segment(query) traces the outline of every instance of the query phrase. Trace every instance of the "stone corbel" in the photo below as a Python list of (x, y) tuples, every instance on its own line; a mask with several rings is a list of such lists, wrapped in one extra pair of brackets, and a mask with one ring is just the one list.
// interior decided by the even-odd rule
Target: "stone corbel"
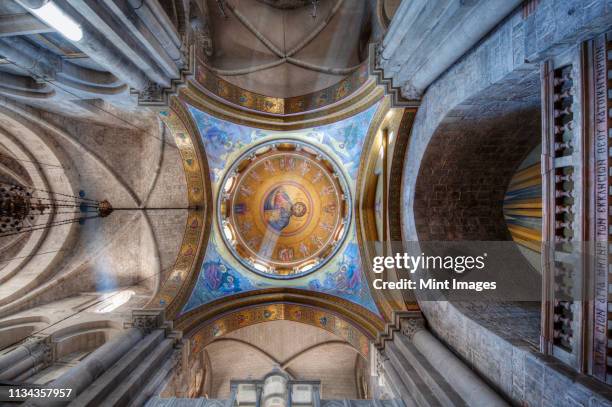
[[(132, 321), (125, 324), (128, 327), (138, 328), (146, 335), (150, 334), (153, 331), (160, 328), (167, 328), (167, 323), (165, 320), (165, 313), (163, 309), (140, 309), (132, 311)], [(170, 331), (171, 329), (171, 322), (170, 324)]]
[(402, 86), (400, 91), (402, 96), (407, 99), (412, 100), (420, 100), (423, 96), (423, 92), (412, 85), (412, 84), (408, 82)]
[(421, 316), (417, 317), (403, 317), (405, 318), (400, 317), (400, 332), (410, 340), (412, 340), (415, 334), (420, 331), (425, 329), (425, 322), (424, 317)]
[(393, 341), (394, 335), (398, 332), (406, 336), (411, 340), (416, 332), (425, 329), (425, 320), (420, 311), (394, 311), (392, 315), (392, 321), (386, 324), (384, 332), (379, 333), (375, 345), (380, 351), (384, 350), (385, 344), (388, 341)]
[(420, 104), (420, 94), (417, 92), (407, 93), (409, 98), (404, 95), (405, 89), (401, 89), (393, 85), (393, 79), (385, 76), (384, 70), (382, 66), (382, 59), (383, 47), (382, 43), (371, 43), (369, 51), (369, 73), (376, 79), (376, 83), (384, 88), (385, 94), (390, 96), (391, 100), (391, 107), (395, 108), (408, 107), (418, 107)]
[(180, 89), (186, 86), (189, 80), (192, 79), (195, 73), (196, 47), (194, 44), (189, 45), (185, 44), (186, 48), (184, 52), (186, 61), (185, 65), (180, 71), (180, 76), (171, 80), (171, 84), (169, 88), (165, 88), (152, 81), (148, 81), (147, 85), (144, 90), (139, 91), (135, 89), (130, 90), (131, 94), (136, 95), (139, 106), (155, 106), (159, 107), (168, 106), (170, 98), (178, 95)]
[(27, 338), (23, 345), (27, 347), (32, 352), (37, 351), (41, 353), (40, 362), (44, 364), (45, 366), (49, 366), (55, 360), (56, 350), (56, 343), (52, 341), (52, 337), (49, 335), (38, 334)]
[(173, 330), (173, 322), (165, 319), (165, 310), (160, 308), (156, 308), (154, 309), (140, 309), (132, 311), (132, 321), (124, 324), (125, 328), (136, 328), (141, 330), (145, 336), (157, 329), (164, 329), (166, 338), (173, 339), (175, 348), (180, 349), (182, 346), (182, 332), (180, 331)]
[(138, 99), (140, 104), (159, 104), (164, 103), (164, 89), (158, 84), (152, 81), (148, 81), (146, 88), (141, 91), (138, 95)]

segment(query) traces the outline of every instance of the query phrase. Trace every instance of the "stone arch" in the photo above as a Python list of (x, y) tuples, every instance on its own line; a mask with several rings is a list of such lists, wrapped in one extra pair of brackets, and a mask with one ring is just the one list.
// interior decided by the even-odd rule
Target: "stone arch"
[[(187, 358), (199, 364), (201, 359), (198, 355), (210, 354), (212, 348), (222, 343), (230, 343), (267, 361), (282, 366), (285, 361), (289, 370), (293, 372), (299, 364), (295, 364), (295, 358), (308, 358), (311, 351), (315, 354), (320, 350), (320, 346), (306, 347), (300, 352), (295, 352), (287, 357), (272, 359), (256, 349), (234, 340), (226, 340), (248, 329), (258, 328), (259, 323), (265, 331), (275, 323), (287, 322), (295, 326), (306, 325), (303, 329), (319, 330), (321, 336), (327, 337), (325, 346), (333, 346), (350, 356), (351, 361), (363, 358), (362, 367), (367, 365), (369, 361), (371, 344), (377, 332), (383, 329), (382, 320), (377, 316), (357, 305), (330, 295), (289, 288), (274, 288), (236, 295), (218, 300), (188, 312), (178, 319), (175, 326), (185, 333)], [(198, 389), (187, 389), (180, 385), (182, 377), (190, 377), (198, 367), (190, 363), (177, 373), (171, 383), (163, 392), (165, 396), (197, 393)], [(207, 389), (215, 375), (210, 372), (212, 366), (207, 366), (203, 391)], [(232, 354), (227, 357), (236, 357)]]
[[(513, 241), (503, 214), (503, 202), (509, 184), (518, 167), (526, 157), (541, 141), (539, 78), (534, 71), (520, 82), (514, 79), (503, 80), (490, 86), (459, 103), (446, 113), (435, 128), (424, 146), (414, 186), (413, 209), (414, 234), (421, 250), (427, 254), (443, 254), (439, 244), (432, 244), (427, 242)], [(515, 245), (510, 243), (496, 248), (503, 251), (521, 273), (521, 277), (496, 274), (497, 284), (506, 285), (508, 279), (535, 282), (537, 297), (524, 302), (515, 302), (515, 298), (492, 295), (493, 303), (484, 304), (477, 301), (453, 301), (442, 307), (439, 302), (421, 301), (420, 306), (428, 318), (444, 326), (451, 307), (454, 314), (462, 315), (499, 336), (513, 341), (523, 340), (536, 348), (539, 338), (539, 292), (540, 276)]]
[[(3, 149), (15, 159), (23, 163), (31, 163), (24, 166), (29, 183), (25, 186), (47, 191), (54, 190), (73, 195), (73, 186), (62, 164), (68, 161), (62, 151), (53, 144), (44, 131), (34, 126), (24, 118), (27, 115), (11, 116), (12, 110), (8, 107), (15, 107), (0, 99), (0, 115), (2, 122), (0, 129), (0, 143)], [(51, 266), (58, 259), (60, 251), (69, 241), (72, 235), (73, 226), (66, 228), (41, 229), (30, 233), (23, 237), (23, 243), (13, 257), (5, 262), (0, 273), (0, 285), (4, 288), (0, 292), (0, 305), (4, 306), (12, 301), (21, 298), (31, 289), (52, 272)], [(61, 220), (63, 215), (52, 215), (45, 221), (49, 223), (55, 220)], [(46, 252), (44, 256), (31, 256), (37, 252)], [(42, 162), (48, 165), (32, 165), (36, 162)]]
[(366, 358), (369, 356), (369, 349), (370, 339), (353, 321), (348, 321), (337, 314), (318, 307), (282, 302), (258, 305), (237, 309), (192, 327), (191, 332), (185, 334), (190, 340), (192, 349), (196, 354), (207, 345), (216, 339), (244, 327), (276, 320), (287, 320), (307, 324), (327, 331), (337, 336), (348, 343), (360, 354)]
[(476, 240), (509, 240), (509, 234), (503, 218), (502, 205), (505, 192), (516, 169), (530, 151), (540, 143), (540, 106), (537, 77), (525, 83), (525, 92), (515, 99), (503, 100), (498, 95), (506, 95), (513, 91), (512, 84), (497, 84), (460, 104), (447, 113), (429, 140), (420, 164), (414, 194), (414, 220), (419, 241)]
[(177, 317), (196, 283), (199, 269), (202, 263), (212, 223), (212, 194), (208, 166), (198, 129), (191, 117), (185, 104), (177, 98), (171, 98), (170, 108), (159, 113), (159, 118), (176, 144), (180, 156), (185, 178), (187, 197), (187, 203), (190, 208), (187, 215), (185, 231), (179, 248), (174, 266), (170, 269), (165, 271), (161, 279), (156, 293), (146, 306), (150, 308), (165, 307), (167, 317)]
[(116, 334), (121, 331), (121, 327), (111, 321), (101, 320), (96, 321), (90, 321), (65, 327), (53, 333), (52, 338), (55, 345), (55, 355), (58, 360), (76, 352), (88, 353), (100, 347)]
[[(327, 397), (354, 398), (362, 394), (355, 381), (356, 369), (361, 369), (365, 375), (369, 370), (369, 357), (369, 340), (363, 336), (365, 348), (360, 349), (354, 344), (355, 329), (328, 312), (290, 303), (277, 303), (243, 309), (223, 315), (197, 328), (195, 332), (187, 334), (186, 357), (190, 362), (183, 368), (182, 376), (191, 377), (203, 369), (213, 398), (224, 398), (228, 396), (230, 379), (249, 378), (256, 379), (262, 377), (275, 367), (280, 368), (295, 380), (305, 380), (317, 376), (330, 369), (337, 374), (324, 374), (321, 380), (326, 383), (337, 382), (343, 385), (336, 391), (327, 385)], [(175, 396), (191, 393), (193, 389), (181, 388), (179, 379), (164, 392)], [(197, 366), (205, 354), (209, 355), (210, 366)]]
[[(333, 332), (337, 328), (341, 328), (347, 331), (339, 336), (353, 337), (352, 344), (367, 356), (366, 343), (376, 338), (377, 333), (384, 329), (384, 323), (379, 316), (359, 305), (333, 295), (293, 288), (275, 287), (262, 290), (241, 293), (213, 301), (202, 307), (191, 310), (179, 317), (177, 321), (177, 328), (182, 330), (189, 337), (202, 332), (205, 327), (210, 331), (205, 335), (211, 338), (219, 335), (212, 335), (216, 330), (237, 327), (242, 323), (255, 323), (278, 319), (287, 319), (310, 324)], [(245, 315), (251, 313), (248, 319), (240, 318), (241, 313)], [(222, 321), (220, 325), (215, 328), (216, 321)], [(227, 321), (233, 323), (228, 326)]]
[[(541, 138), (540, 119), (540, 90), (539, 69), (513, 54), (512, 41), (507, 39), (508, 31), (502, 31), (487, 38), (429, 87), (416, 116), (405, 158), (402, 182), (402, 236), (405, 248), (414, 244), (420, 254), (428, 242), (445, 241), (493, 240), (508, 245), (513, 256), (522, 262), (520, 267), (536, 282), (541, 277), (513, 245), (503, 217), (503, 196), (516, 169)], [(512, 394), (513, 390), (493, 365), (504, 363), (509, 353), (523, 361), (538, 347), (540, 310), (538, 302), (501, 302), (450, 301), (445, 297), (439, 297), (434, 301), (417, 301), (432, 331), (457, 352), (475, 370), (487, 378), (505, 395)], [(539, 282), (531, 285), (539, 292)], [(515, 369), (517, 375), (524, 374)]]

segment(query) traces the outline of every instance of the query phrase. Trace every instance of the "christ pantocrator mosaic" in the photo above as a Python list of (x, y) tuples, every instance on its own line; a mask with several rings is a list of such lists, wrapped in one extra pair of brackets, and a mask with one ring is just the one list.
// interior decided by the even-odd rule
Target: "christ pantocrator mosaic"
[(350, 204), (346, 181), (333, 161), (321, 151), (307, 144), (292, 140), (283, 140), (263, 144), (250, 150), (232, 166), (222, 183), (219, 204), (219, 222), (225, 242), (234, 255), (247, 267), (258, 274), (278, 278), (292, 278), (314, 271), (332, 257), (346, 235), (350, 218)]

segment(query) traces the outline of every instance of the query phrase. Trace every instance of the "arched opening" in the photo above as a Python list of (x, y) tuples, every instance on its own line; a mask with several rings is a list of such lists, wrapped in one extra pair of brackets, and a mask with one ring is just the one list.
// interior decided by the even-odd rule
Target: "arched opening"
[[(524, 169), (539, 164), (538, 148), (541, 138), (539, 79), (535, 72), (520, 81), (502, 81), (473, 96), (449, 111), (435, 130), (425, 150), (419, 169), (414, 192), (414, 220), (420, 248), (425, 254), (438, 255), (451, 254), (453, 245), (459, 242), (468, 251), (489, 252), (488, 262), (499, 285), (505, 287), (512, 281), (529, 281), (533, 289), (526, 297), (516, 292), (490, 295), (486, 302), (465, 300), (453, 301), (453, 307), (448, 308), (435, 301), (421, 301), (420, 305), (428, 317), (441, 321), (450, 318), (451, 308), (500, 336), (511, 341), (521, 340), (536, 349), (539, 343), (540, 311), (539, 294), (541, 285), (539, 267), (533, 256), (535, 247), (540, 246), (534, 235), (512, 240), (517, 236), (517, 214), (528, 214), (536, 220), (532, 227), (537, 229), (537, 212), (541, 207), (526, 212), (519, 208), (509, 208), (511, 195), (519, 199), (522, 187), (528, 184), (532, 194), (526, 199), (541, 200), (541, 192), (537, 195), (539, 173), (535, 179), (522, 180)], [(503, 253), (503, 262), (495, 258), (498, 253)], [(525, 204), (524, 200), (516, 199), (514, 203)]]
[(325, 330), (293, 321), (277, 320), (241, 328), (214, 340), (203, 349), (210, 359), (210, 369), (208, 373), (206, 394), (209, 398), (226, 399), (230, 397), (230, 379), (260, 379), (277, 366), (295, 380), (321, 380), (323, 399), (362, 399), (364, 388), (359, 388), (356, 377), (364, 375), (362, 366), (358, 365), (358, 360), (362, 358), (351, 345)]
[(33, 333), (47, 326), (49, 321), (45, 317), (39, 316), (31, 316), (29, 317), (13, 318), (6, 320), (0, 322), (0, 351), (7, 349), (10, 351), (11, 346), (18, 343), (29, 336)]
[[(334, 312), (317, 307), (288, 302), (276, 302), (238, 308), (200, 323), (194, 323), (190, 333), (186, 334), (187, 342), (186, 363), (162, 393), (162, 397), (205, 397), (224, 400), (231, 397), (231, 381), (235, 379), (258, 380), (274, 369), (279, 369), (294, 382), (321, 380), (321, 397), (325, 399), (370, 399), (370, 339), (363, 329)], [(185, 377), (196, 378), (185, 381)]]

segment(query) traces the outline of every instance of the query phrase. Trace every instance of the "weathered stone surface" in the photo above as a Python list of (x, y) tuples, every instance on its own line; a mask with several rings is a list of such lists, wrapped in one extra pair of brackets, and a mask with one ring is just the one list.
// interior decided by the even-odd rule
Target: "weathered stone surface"
[[(569, 50), (577, 53), (579, 43), (612, 26), (612, 2), (602, 0), (568, 1), (542, 0), (533, 12), (524, 14), (520, 8), (428, 87), (416, 116), (406, 157), (402, 185), (403, 200), (402, 217), (403, 240), (408, 241), (435, 239), (507, 239), (500, 203), (511, 173), (524, 154), (540, 140), (539, 119), (539, 63), (546, 58)], [(537, 312), (527, 314), (518, 310), (504, 310), (519, 318), (527, 317), (532, 323), (520, 325), (518, 333), (504, 335), (499, 332), (509, 329), (494, 316), (480, 317), (451, 303), (429, 301), (420, 304), (433, 331), (516, 405), (609, 405), (610, 390), (565, 369), (558, 363), (542, 357), (535, 352)]]

